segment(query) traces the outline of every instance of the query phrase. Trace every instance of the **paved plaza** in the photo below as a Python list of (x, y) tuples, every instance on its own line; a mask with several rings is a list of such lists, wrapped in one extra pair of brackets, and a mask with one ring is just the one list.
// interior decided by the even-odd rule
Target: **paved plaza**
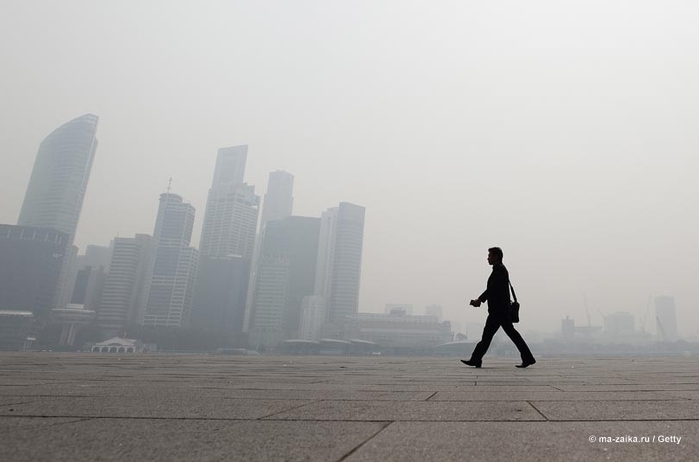
[(537, 365), (523, 370), (514, 368), (517, 360), (487, 357), (482, 369), (467, 368), (455, 358), (288, 356), (246, 356), (114, 354), (4, 353), (0, 355), (0, 461), (349, 461), (482, 461), (699, 460), (699, 367), (696, 358), (541, 358)]

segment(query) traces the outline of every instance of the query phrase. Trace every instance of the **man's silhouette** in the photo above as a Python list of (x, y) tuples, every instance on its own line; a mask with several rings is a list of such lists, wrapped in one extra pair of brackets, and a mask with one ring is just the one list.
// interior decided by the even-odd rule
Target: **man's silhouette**
[(501, 326), (505, 332), (516, 345), (521, 355), (522, 363), (516, 367), (525, 368), (535, 363), (536, 361), (523, 338), (514, 327), (510, 318), (510, 297), (509, 274), (502, 262), (504, 252), (498, 247), (488, 248), (488, 263), (493, 267), (492, 272), (487, 282), (487, 288), (477, 299), (471, 300), (470, 305), (478, 307), (484, 302), (488, 302), (488, 315), (481, 340), (476, 346), (469, 360), (461, 360), (464, 364), (480, 368), (482, 363), (482, 359), (489, 347), (493, 337)]

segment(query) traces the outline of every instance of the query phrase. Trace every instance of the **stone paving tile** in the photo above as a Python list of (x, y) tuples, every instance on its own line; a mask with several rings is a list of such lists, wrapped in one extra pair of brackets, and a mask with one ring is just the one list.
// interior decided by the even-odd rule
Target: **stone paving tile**
[[(699, 378), (695, 358), (653, 358), (637, 361), (627, 358), (542, 358), (532, 369), (515, 369), (516, 358), (488, 358), (487, 367), (473, 370), (458, 363), (458, 359), (366, 357), (230, 357), (199, 355), (136, 355), (117, 357), (111, 355), (35, 353), (26, 354), (0, 354), (0, 460), (84, 460), (285, 460), (339, 460), (463, 460), (466, 451), (475, 449), (482, 460), (664, 460), (696, 460)], [(676, 430), (689, 434), (676, 449), (640, 448), (637, 444), (588, 446), (588, 435), (672, 431)], [(224, 438), (211, 442), (222, 427)], [(342, 451), (331, 446), (342, 440)], [(55, 415), (59, 418), (37, 418), (43, 415)]]
[[(327, 461), (338, 460), (382, 430), (386, 424), (361, 422), (321, 422), (234, 421), (120, 419), (91, 419), (65, 425), (37, 427), (40, 432), (13, 432), (0, 439), (0, 454), (12, 454), (11, 462), (66, 461), (185, 461)], [(21, 420), (0, 417), (0, 429), (9, 420)], [(46, 421), (55, 419), (40, 419)]]
[(526, 402), (500, 402), (496, 403), (486, 402), (457, 403), (453, 402), (426, 402), (404, 401), (397, 405), (391, 402), (379, 401), (322, 401), (304, 407), (280, 413), (270, 418), (277, 420), (300, 420), (393, 421), (411, 420), (418, 421), (492, 421), (545, 420), (542, 416)]
[[(379, 461), (414, 462), (469, 461), (560, 461), (585, 462), (593, 460), (666, 461), (699, 461), (699, 421), (688, 422), (602, 422), (587, 423), (573, 422), (558, 423), (548, 422), (484, 422), (472, 423), (452, 422), (399, 422), (393, 423), (347, 458), (345, 462)], [(655, 438), (655, 442), (590, 442), (590, 436), (629, 437), (636, 437), (640, 441), (641, 437)], [(682, 437), (679, 443), (658, 443), (658, 436)]]
[(187, 400), (167, 397), (156, 399), (135, 399), (118, 397), (109, 399), (72, 397), (38, 398), (24, 404), (0, 405), (0, 416), (19, 416), (86, 417), (175, 418), (241, 419), (257, 419), (312, 403), (312, 400), (255, 400), (208, 398), (197, 398), (191, 395)]
[(675, 400), (665, 401), (624, 401), (617, 401), (535, 401), (531, 402), (547, 419), (569, 421), (612, 420), (675, 420), (679, 419), (694, 420), (699, 420), (699, 401), (684, 400), (680, 401)]

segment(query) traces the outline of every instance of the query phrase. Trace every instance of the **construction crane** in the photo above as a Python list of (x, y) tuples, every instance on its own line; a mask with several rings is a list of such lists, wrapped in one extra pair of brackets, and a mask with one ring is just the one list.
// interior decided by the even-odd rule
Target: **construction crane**
[(656, 319), (657, 325), (659, 330), (662, 335), (662, 341), (666, 341), (667, 340), (665, 331), (659, 317), (656, 314)]
[(587, 303), (586, 294), (583, 294), (584, 298), (584, 305), (586, 310), (586, 314), (588, 323), (588, 327), (591, 327), (591, 320)]
[(650, 308), (650, 304), (652, 299), (652, 294), (650, 294), (648, 299), (645, 314), (641, 319), (641, 331), (645, 333), (645, 325), (647, 320), (648, 314)]

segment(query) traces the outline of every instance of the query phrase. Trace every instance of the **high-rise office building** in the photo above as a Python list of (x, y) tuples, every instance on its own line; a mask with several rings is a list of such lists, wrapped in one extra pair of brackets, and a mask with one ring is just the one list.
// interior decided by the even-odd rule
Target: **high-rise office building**
[(222, 189), (229, 186), (236, 186), (244, 183), (244, 174), (246, 165), (248, 146), (246, 145), (235, 146), (222, 148), (218, 150), (213, 180), (212, 183), (212, 189)]
[(150, 259), (152, 240), (151, 236), (146, 234), (137, 234), (132, 238), (126, 238), (118, 237), (114, 239), (113, 248), (102, 295), (101, 303), (97, 315), (97, 323), (101, 330), (104, 339), (122, 335), (125, 327), (130, 324), (138, 322), (139, 302), (143, 299)]
[(195, 213), (194, 206), (184, 202), (181, 196), (167, 192), (161, 195), (153, 239), (155, 248), (154, 256), (151, 260), (148, 282), (147, 297), (143, 306), (142, 324), (146, 326), (173, 327), (186, 327), (190, 318), (199, 255), (196, 249), (190, 247), (190, 243)]
[(96, 135), (98, 116), (87, 114), (70, 121), (53, 131), (40, 145), (19, 216), (18, 225), (50, 228), (69, 235), (69, 246), (73, 243), (97, 144)]
[(110, 260), (111, 252), (111, 247), (104, 246), (88, 245), (85, 254), (77, 256), (78, 269), (70, 300), (70, 304), (83, 305), (85, 309), (93, 311), (98, 311), (101, 304), (101, 300)]
[[(234, 337), (241, 332), (250, 273), (250, 262), (239, 255), (220, 258), (201, 256), (195, 293), (192, 321), (194, 327), (224, 332)], [(236, 344), (242, 344), (237, 337)]]
[(245, 311), (259, 210), (259, 198), (254, 192), (254, 187), (243, 182), (247, 152), (247, 145), (225, 148), (221, 148), (218, 152), (215, 172), (208, 196), (200, 244), (201, 257), (193, 313), (193, 322), (196, 326), (211, 329), (222, 329), (232, 334), (237, 334), (243, 331)]
[(98, 145), (96, 135), (98, 116), (91, 114), (85, 114), (62, 125), (46, 137), (40, 145), (18, 219), (18, 225), (55, 229), (68, 235), (67, 248), (58, 282), (58, 291), (54, 304), (58, 308), (64, 308), (70, 301), (74, 282), (77, 275), (77, 249), (73, 244), (95, 153)]
[(676, 316), (675, 301), (674, 297), (668, 296), (659, 296), (655, 298), (655, 304), (657, 335), (661, 341), (670, 341), (670, 342), (678, 340), (677, 321)]
[(247, 146), (240, 146), (219, 149), (211, 190), (209, 190), (200, 244), (201, 256), (221, 258), (232, 256), (241, 256), (249, 260), (252, 258), (259, 211), (259, 197), (254, 194), (254, 187), (243, 182), (247, 150)]
[(271, 221), (266, 224), (262, 242), (254, 296), (250, 334), (250, 344), (255, 347), (262, 345), (273, 347), (283, 340), (300, 337), (302, 310), (302, 301), (314, 288), (320, 222), (318, 218), (292, 216), (276, 221)]
[(51, 310), (57, 303), (59, 279), (69, 240), (68, 234), (48, 228), (8, 225), (2, 224), (0, 230), (0, 310), (18, 310), (32, 312), (37, 319), (47, 319)]
[(320, 229), (315, 285), (315, 295), (323, 296), (327, 301), (327, 336), (336, 338), (352, 337), (348, 327), (356, 323), (358, 309), (364, 225), (365, 207), (343, 202), (339, 206), (329, 209), (322, 214)]
[(253, 299), (255, 292), (255, 285), (257, 281), (257, 274), (260, 257), (260, 248), (264, 233), (265, 227), (267, 222), (280, 220), (285, 218), (291, 216), (293, 207), (293, 185), (294, 179), (293, 175), (284, 171), (279, 170), (270, 172), (261, 217), (261, 221), (259, 231), (255, 239), (254, 252), (251, 264), (251, 272), (246, 303), (246, 310), (244, 320), (244, 330), (248, 332), (251, 313), (253, 308)]
[(267, 190), (264, 201), (261, 219), (261, 228), (262, 230), (267, 222), (279, 220), (283, 219), (292, 215), (293, 203), (293, 192), (294, 176), (287, 172), (279, 170), (269, 173)]

